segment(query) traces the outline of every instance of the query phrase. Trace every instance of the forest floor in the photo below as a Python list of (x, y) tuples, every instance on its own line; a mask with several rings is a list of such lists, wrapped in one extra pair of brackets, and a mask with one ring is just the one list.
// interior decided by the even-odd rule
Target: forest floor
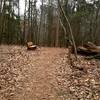
[[(74, 65), (76, 65), (73, 67), (71, 66), (68, 57), (68, 49), (62, 48), (57, 48), (41, 47), (34, 51), (27, 51), (26, 47), (22, 46), (13, 46), (1, 45), (0, 48), (0, 100), (100, 100), (100, 60), (96, 60), (94, 59), (90, 60), (86, 60), (85, 57), (79, 56), (78, 57), (78, 61), (73, 61)], [(84, 68), (83, 69), (79, 69), (77, 68), (80, 67)], [(77, 66), (78, 66), (79, 67), (74, 67)]]

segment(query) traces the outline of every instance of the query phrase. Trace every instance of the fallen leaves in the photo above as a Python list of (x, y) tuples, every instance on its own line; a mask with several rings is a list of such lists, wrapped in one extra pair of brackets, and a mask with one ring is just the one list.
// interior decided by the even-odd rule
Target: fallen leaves
[(100, 98), (100, 61), (92, 59), (93, 60), (87, 60), (83, 57), (82, 56), (78, 56), (79, 61), (73, 61), (73, 63), (74, 67), (70, 65), (68, 57), (68, 51), (67, 49), (53, 48), (40, 48), (39, 50), (33, 51), (27, 51), (27, 48), (26, 48), (22, 46), (2, 46), (4, 45), (0, 46), (0, 100), (44, 100), (42, 99), (51, 100), (99, 100)]
[[(65, 97), (64, 98), (66, 97), (66, 99), (73, 100), (99, 100), (100, 98), (100, 94), (99, 96), (100, 92), (100, 66), (99, 68), (98, 63), (100, 63), (100, 61), (98, 60), (85, 60), (84, 57), (80, 56), (77, 58), (80, 60), (76, 61), (73, 61), (74, 68), (73, 66), (68, 66), (72, 69), (71, 73), (68, 73), (66, 70), (63, 74), (62, 72), (61, 75), (60, 79), (58, 75), (58, 87), (61, 89), (58, 91), (66, 91), (66, 95), (61, 95)], [(86, 70), (84, 71), (85, 70), (80, 70), (80, 68), (84, 68)], [(62, 80), (63, 77), (63, 82)], [(67, 57), (66, 59), (68, 59)], [(67, 65), (66, 67), (68, 67)], [(59, 83), (60, 81), (60, 85)], [(64, 74), (66, 75), (63, 75)], [(65, 80), (67, 81), (64, 81)]]

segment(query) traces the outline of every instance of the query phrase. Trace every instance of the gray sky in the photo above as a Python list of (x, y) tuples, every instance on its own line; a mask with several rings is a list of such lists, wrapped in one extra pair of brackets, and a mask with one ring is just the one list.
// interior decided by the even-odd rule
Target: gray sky
[(24, 0), (20, 0), (20, 9), (22, 15), (24, 12)]
[[(25, 3), (25, 0), (20, 0), (20, 13), (23, 14), (24, 14), (24, 10), (25, 6), (24, 7)], [(41, 4), (40, 0), (37, 0), (37, 7), (39, 8)], [(91, 0), (86, 0), (87, 2), (92, 3), (94, 2)], [(99, 0), (95, 0), (97, 1)]]
[[(20, 13), (23, 14), (24, 14), (25, 2), (25, 0), (20, 0)], [(35, 5), (39, 8), (41, 4), (40, 0), (37, 0), (37, 5)]]

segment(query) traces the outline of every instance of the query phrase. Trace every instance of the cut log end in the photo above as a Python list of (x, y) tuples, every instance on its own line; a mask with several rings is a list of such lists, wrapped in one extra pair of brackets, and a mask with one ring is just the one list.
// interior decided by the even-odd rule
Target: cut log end
[(37, 45), (33, 45), (33, 42), (28, 42), (27, 45), (27, 50), (36, 50), (37, 49)]

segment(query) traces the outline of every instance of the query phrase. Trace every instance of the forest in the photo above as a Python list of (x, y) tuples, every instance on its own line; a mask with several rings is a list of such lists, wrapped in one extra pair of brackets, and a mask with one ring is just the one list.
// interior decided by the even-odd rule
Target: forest
[[(68, 44), (68, 40), (71, 40), (69, 24), (68, 23), (69, 21), (72, 32), (73, 36), (74, 34), (75, 41), (77, 45), (81, 45), (89, 41), (99, 45), (100, 43), (100, 39), (99, 34), (100, 30), (99, 26), (100, 20), (100, 1), (98, 0), (93, 0), (89, 3), (88, 1), (82, 0), (62, 0), (62, 1), (58, 3), (59, 0), (42, 0), (41, 2), (41, 6), (39, 7), (37, 7), (37, 2), (40, 2), (36, 0), (25, 0), (24, 6), (25, 6), (24, 12), (23, 16), (20, 12), (20, 0), (1, 0), (0, 5), (0, 44), (4, 43), (5, 44), (25, 44), (29, 41), (31, 41), (35, 44), (43, 46), (51, 46), (56, 47), (54, 46), (62, 47), (66, 47)], [(60, 8), (61, 5), (65, 14), (63, 14), (61, 9)], [(67, 22), (65, 17), (63, 16), (66, 15), (68, 20), (68, 22)]]
[(0, 100), (100, 100), (100, 0), (0, 0)]

